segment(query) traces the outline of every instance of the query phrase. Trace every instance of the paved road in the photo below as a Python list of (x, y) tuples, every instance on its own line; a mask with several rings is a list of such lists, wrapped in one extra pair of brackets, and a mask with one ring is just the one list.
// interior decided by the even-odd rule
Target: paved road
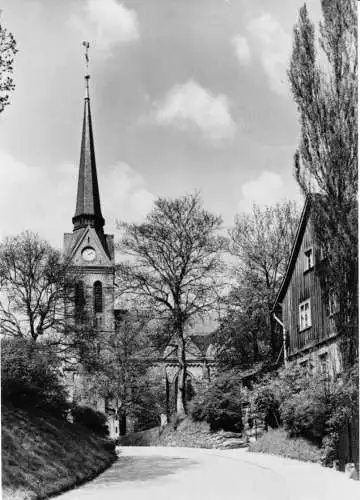
[(58, 500), (206, 500), (232, 500), (236, 499), (251, 500), (360, 500), (360, 484), (347, 478), (341, 473), (312, 464), (307, 464), (266, 455), (250, 454), (243, 450), (203, 450), (180, 448), (138, 447), (121, 447), (119, 451), (119, 459), (115, 464), (94, 480), (81, 487), (58, 496)]

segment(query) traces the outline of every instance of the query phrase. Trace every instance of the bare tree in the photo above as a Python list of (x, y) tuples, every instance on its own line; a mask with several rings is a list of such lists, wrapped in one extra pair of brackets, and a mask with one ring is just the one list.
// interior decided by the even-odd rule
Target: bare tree
[[(14, 57), (17, 51), (16, 46), (16, 42), (12, 33), (8, 32), (0, 21), (0, 112), (2, 112), (5, 106), (9, 104), (9, 94), (14, 90), (15, 86), (12, 75), (13, 69)], [(1, 10), (0, 15), (1, 17)]]
[(319, 40), (323, 65), (321, 65), (315, 42), (315, 28), (308, 15), (306, 4), (300, 9), (298, 21), (294, 28), (293, 50), (288, 74), (294, 99), (297, 105), (300, 119), (301, 131), (299, 148), (295, 155), (295, 173), (297, 181), (306, 195), (319, 194), (312, 197), (312, 215), (316, 238), (324, 253), (325, 259), (321, 274), (325, 298), (331, 293), (335, 295), (340, 309), (336, 322), (343, 341), (344, 362), (351, 364), (356, 360), (358, 349), (358, 272), (357, 195), (358, 182), (357, 153), (358, 148), (357, 125), (357, 2), (353, 0), (321, 0), (323, 19), (321, 23)]
[[(234, 315), (234, 309), (238, 308), (240, 313), (252, 318), (254, 325), (253, 335), (257, 336), (256, 325), (266, 323), (273, 357), (277, 356), (279, 343), (277, 339), (275, 326), (273, 322), (271, 312), (276, 295), (286, 269), (299, 219), (299, 214), (294, 202), (287, 201), (262, 209), (258, 206), (254, 205), (251, 213), (243, 213), (236, 216), (234, 228), (230, 230), (230, 251), (237, 258), (236, 271), (238, 284), (234, 287), (229, 295), (231, 314)], [(257, 339), (254, 337), (255, 359), (257, 354)], [(260, 320), (261, 315), (265, 320)]]
[(143, 224), (120, 224), (123, 234), (119, 247), (124, 253), (131, 257), (131, 261), (118, 266), (118, 281), (121, 293), (125, 292), (140, 304), (142, 303), (169, 322), (177, 348), (177, 354), (179, 365), (179, 383), (178, 414), (186, 414), (186, 379), (187, 373), (186, 346), (186, 327), (192, 319), (203, 317), (217, 306), (221, 283), (220, 277), (222, 269), (221, 255), (225, 245), (224, 238), (216, 234), (221, 225), (221, 218), (213, 215), (203, 208), (199, 195), (193, 194), (172, 200), (163, 198), (157, 200), (153, 209)]
[(71, 300), (74, 280), (74, 274), (68, 262), (64, 261), (60, 253), (35, 234), (30, 232), (26, 232), (19, 235), (5, 240), (0, 246), (0, 334), (8, 336), (30, 338), (35, 342), (38, 338), (46, 334), (64, 333), (68, 324), (64, 304), (64, 300)]

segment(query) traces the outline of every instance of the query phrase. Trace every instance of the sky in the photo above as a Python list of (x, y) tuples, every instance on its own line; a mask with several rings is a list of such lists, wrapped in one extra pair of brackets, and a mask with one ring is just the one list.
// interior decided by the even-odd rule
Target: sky
[[(90, 92), (101, 203), (107, 232), (116, 234), (116, 220), (141, 221), (151, 209), (153, 202), (158, 196), (175, 197), (199, 190), (206, 209), (223, 217), (224, 228), (231, 227), (236, 213), (250, 210), (253, 203), (270, 205), (287, 198), (302, 202), (302, 197), (293, 176), (293, 157), (299, 138), (299, 127), (296, 107), (292, 99), (286, 73), (292, 45), (292, 31), (302, 0), (84, 0), (2, 0), (1, 22), (15, 35), (19, 51), (16, 56), (14, 77), (16, 85), (10, 104), (0, 116), (0, 238), (31, 228), (56, 247), (62, 248), (63, 233), (71, 231), (75, 207), (83, 109), (85, 62), (83, 40), (90, 41)], [(307, 4), (314, 22), (320, 17), (320, 0), (309, 0)]]

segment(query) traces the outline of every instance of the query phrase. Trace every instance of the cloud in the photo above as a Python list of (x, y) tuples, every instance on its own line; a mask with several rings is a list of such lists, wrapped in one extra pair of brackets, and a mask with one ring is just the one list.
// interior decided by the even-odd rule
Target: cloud
[(59, 248), (62, 243), (62, 233), (71, 228), (71, 218), (75, 209), (76, 171), (74, 167), (69, 164), (64, 164), (46, 169), (31, 167), (13, 157), (9, 152), (0, 150), (0, 176), (2, 180), (0, 190), (0, 212), (5, 215), (0, 226), (0, 237), (16, 234), (28, 229), (38, 233)]
[(207, 89), (202, 87), (196, 82), (191, 80), (183, 84), (177, 84), (170, 89), (162, 103), (158, 105), (155, 118), (157, 123), (161, 125), (172, 125), (180, 130), (199, 129), (205, 138), (215, 143), (227, 139), (233, 138), (236, 130), (236, 126), (230, 114), (228, 98), (224, 94), (214, 95)]
[(250, 63), (251, 59), (251, 53), (247, 38), (241, 35), (236, 35), (232, 40), (232, 44), (235, 50), (236, 55), (241, 65), (247, 65)]
[(106, 52), (108, 52), (114, 45), (119, 44), (133, 42), (139, 39), (140, 35), (137, 13), (133, 10), (128, 9), (124, 6), (114, 0), (87, 0), (85, 6), (75, 15), (71, 18), (71, 24), (80, 31), (84, 39), (94, 42), (96, 47)]
[(291, 49), (291, 37), (283, 28), (279, 22), (269, 13), (265, 13), (260, 16), (250, 21), (247, 26), (248, 31), (257, 44), (260, 55), (263, 68), (267, 74), (271, 88), (275, 93), (282, 94), (288, 91), (286, 71)]
[(239, 203), (239, 207), (240, 211), (250, 211), (254, 203), (262, 207), (273, 205), (285, 199), (289, 199), (297, 201), (301, 201), (300, 194), (291, 188), (290, 189), (286, 186), (282, 177), (276, 173), (268, 171), (263, 171), (257, 179), (251, 180), (243, 184), (241, 188), (242, 198)]
[(120, 162), (107, 170), (106, 176), (104, 175), (100, 186), (104, 218), (108, 218), (111, 225), (115, 230), (115, 220), (138, 221), (144, 218), (151, 209), (156, 196), (146, 189), (144, 180), (142, 176), (125, 162)]
[[(72, 220), (75, 210), (78, 169), (77, 165), (68, 163), (41, 169), (36, 167), (31, 167), (19, 161), (8, 152), (0, 150), (0, 176), (2, 180), (0, 184), (0, 210), (3, 215), (0, 227), (0, 240), (7, 235), (16, 234), (27, 229), (37, 232), (55, 246), (61, 249), (63, 238), (63, 233), (72, 231)], [(106, 221), (105, 230), (110, 233), (115, 231), (117, 218), (124, 220), (137, 221), (144, 217), (151, 208), (155, 196), (146, 189), (144, 179), (135, 170), (125, 163), (119, 163), (106, 170), (106, 174), (98, 169), (100, 194), (103, 214)]]

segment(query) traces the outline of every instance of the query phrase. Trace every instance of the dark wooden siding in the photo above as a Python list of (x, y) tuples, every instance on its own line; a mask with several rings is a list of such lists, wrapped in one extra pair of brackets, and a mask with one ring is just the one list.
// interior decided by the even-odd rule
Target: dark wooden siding
[[(327, 309), (325, 306), (321, 288), (320, 279), (317, 272), (320, 257), (318, 251), (316, 250), (311, 228), (311, 223), (309, 219), (304, 233), (295, 265), (287, 290), (282, 303), (283, 317), (286, 331), (289, 336), (289, 340), (288, 355), (290, 356), (327, 339), (335, 335), (335, 330), (332, 322), (327, 316)], [(310, 298), (311, 318), (311, 322), (312, 326), (306, 330), (300, 331), (299, 324), (299, 307), (300, 303)], [(314, 254), (314, 267), (305, 272), (305, 252), (312, 247)]]

